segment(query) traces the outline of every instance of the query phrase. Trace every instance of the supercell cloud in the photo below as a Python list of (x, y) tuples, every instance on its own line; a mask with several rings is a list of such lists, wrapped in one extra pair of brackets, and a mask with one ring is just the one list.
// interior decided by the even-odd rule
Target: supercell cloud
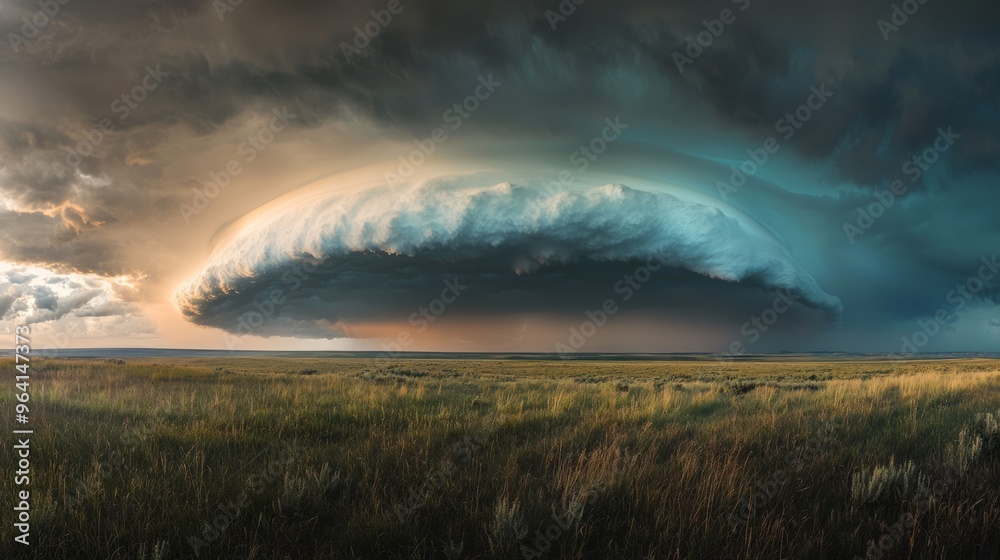
[[(28, 319), (66, 333), (73, 346), (104, 337), (156, 336), (122, 345), (226, 347), (226, 336), (245, 333), (241, 348), (373, 349), (382, 337), (427, 327), (408, 349), (475, 350), (548, 350), (610, 297), (622, 308), (582, 350), (725, 351), (735, 340), (752, 351), (819, 350), (895, 352), (920, 329), (925, 351), (996, 350), (999, 291), (993, 264), (1000, 249), (996, 210), (1000, 205), (1000, 4), (993, 0), (928, 1), (901, 19), (891, 1), (804, 2), (793, 0), (571, 2), (552, 0), (402, 2), (390, 19), (372, 17), (389, 3), (255, 0), (247, 2), (97, 0), (64, 4), (37, 30), (27, 24), (40, 9), (37, 0), (0, 1), (0, 261), (6, 269), (75, 280), (79, 287), (3, 281), (4, 327)], [(627, 302), (620, 284), (653, 256), (667, 262)], [(419, 314), (456, 279), (466, 288), (430, 325)], [(406, 163), (417, 169), (402, 182), (384, 180)], [(796, 303), (780, 314), (773, 303), (779, 295)], [(607, 136), (608, 119), (628, 125)]]
[[(567, 310), (567, 293), (599, 302), (612, 291), (613, 282), (602, 284), (597, 270), (655, 261), (712, 279), (751, 283), (765, 289), (787, 291), (807, 306), (825, 311), (832, 321), (840, 321), (841, 300), (823, 291), (772, 235), (734, 210), (732, 216), (717, 206), (685, 200), (669, 193), (644, 191), (617, 184), (561, 190), (494, 180), (490, 174), (430, 179), (417, 184), (385, 185), (333, 193), (311, 192), (261, 211), (218, 247), (207, 266), (176, 296), (182, 312), (194, 322), (238, 332), (251, 326), (260, 335), (348, 336), (351, 323), (405, 319), (438, 284), (455, 277), (476, 301), (457, 304), (458, 313), (476, 313), (478, 319), (511, 312), (559, 313)], [(646, 299), (644, 309), (669, 309), (669, 300)], [(295, 267), (309, 269), (293, 285)]]

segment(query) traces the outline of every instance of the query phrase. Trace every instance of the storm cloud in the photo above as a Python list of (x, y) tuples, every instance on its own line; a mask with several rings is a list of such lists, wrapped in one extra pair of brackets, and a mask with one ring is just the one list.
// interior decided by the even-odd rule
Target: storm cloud
[[(594, 281), (603, 276), (594, 270), (614, 264), (651, 262), (730, 282), (748, 281), (768, 290), (786, 290), (806, 305), (826, 311), (832, 320), (840, 321), (840, 299), (825, 293), (779, 242), (756, 224), (747, 224), (714, 206), (683, 200), (673, 195), (636, 190), (620, 184), (554, 192), (506, 182), (493, 184), (488, 176), (430, 179), (416, 185), (378, 186), (328, 195), (311, 191), (299, 200), (284, 200), (278, 209), (263, 211), (216, 251), (206, 268), (177, 296), (182, 312), (196, 322), (237, 331), (243, 318), (264, 307), (275, 308), (256, 329), (259, 334), (280, 334), (295, 321), (322, 322), (324, 328), (294, 328), (307, 336), (344, 336), (348, 333), (325, 325), (386, 319), (401, 319), (420, 304), (419, 297), (452, 276), (479, 296), (459, 309), (484, 318), (490, 314), (539, 311), (561, 312), (611, 291), (612, 282)], [(304, 263), (311, 268), (294, 290), (288, 288), (289, 270)], [(668, 309), (668, 300), (650, 299), (645, 309)], [(528, 279), (531, 275), (546, 276), (550, 267), (558, 270), (552, 279)]]
[[(0, 24), (8, 43), (0, 59), (0, 257), (13, 264), (142, 283), (156, 305), (180, 304), (176, 317), (229, 331), (267, 289), (281, 288), (284, 267), (304, 263), (319, 267), (256, 334), (324, 338), (344, 336), (358, 321), (401, 322), (449, 276), (459, 273), (477, 283), (450, 312), (467, 320), (501, 311), (537, 311), (565, 318), (577, 314), (654, 251), (666, 252), (671, 269), (636, 309), (681, 322), (680, 315), (714, 325), (714, 344), (725, 345), (776, 291), (791, 289), (801, 300), (780, 324), (799, 327), (815, 313), (828, 328), (765, 338), (760, 348), (829, 348), (891, 351), (1000, 245), (994, 209), (1000, 204), (1000, 37), (994, 32), (1000, 6), (990, 1), (927, 2), (901, 17), (893, 2), (677, 1), (582, 2), (534, 0), (473, 4), (456, 1), (391, 3), (102, 1), (66, 4), (33, 30), (29, 23), (40, 8), (34, 0), (3, 3)], [(430, 140), (435, 171), (405, 186), (350, 181), (288, 214), (273, 213), (278, 202), (319, 178), (377, 167), (376, 178)], [(930, 346), (942, 349), (986, 349), (995, 345), (995, 283), (989, 280)], [(615, 115), (631, 124), (625, 135), (593, 157), (582, 154)], [(486, 77), (502, 84), (471, 111), (463, 105)], [(285, 128), (270, 135), (264, 128), (274, 110), (296, 115)], [(575, 178), (558, 196), (546, 188), (563, 170)], [(819, 107), (809, 99), (816, 87), (833, 93)], [(943, 129), (953, 138), (946, 151), (935, 148)], [(446, 114), (467, 113), (455, 128)]]

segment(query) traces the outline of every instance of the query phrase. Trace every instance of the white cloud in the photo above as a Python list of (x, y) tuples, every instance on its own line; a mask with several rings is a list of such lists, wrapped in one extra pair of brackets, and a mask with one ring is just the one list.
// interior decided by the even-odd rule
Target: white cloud
[(17, 325), (45, 325), (45, 330), (70, 338), (121, 337), (152, 335), (155, 331), (154, 325), (144, 317), (138, 307), (129, 301), (130, 290), (124, 281), (119, 282), (100, 276), (75, 273), (62, 274), (36, 266), (22, 266), (0, 261), (0, 330), (10, 334)]

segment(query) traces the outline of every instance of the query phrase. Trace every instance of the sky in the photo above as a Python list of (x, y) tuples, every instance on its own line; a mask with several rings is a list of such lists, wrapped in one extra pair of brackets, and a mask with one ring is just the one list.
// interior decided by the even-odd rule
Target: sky
[(136, 347), (302, 350), (610, 352), (710, 352), (732, 355), (780, 351), (913, 352), (996, 351), (999, 347), (1000, 157), (1000, 5), (990, 0), (899, 2), (510, 0), (505, 2), (374, 0), (365, 2), (0, 0), (0, 223), (0, 331), (28, 324), (41, 348)]

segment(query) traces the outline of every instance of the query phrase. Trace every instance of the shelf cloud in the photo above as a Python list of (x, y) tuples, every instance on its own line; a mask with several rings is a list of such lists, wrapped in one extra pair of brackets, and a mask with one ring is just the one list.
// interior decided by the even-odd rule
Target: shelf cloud
[[(183, 314), (196, 323), (238, 332), (256, 317), (255, 335), (347, 336), (351, 323), (404, 319), (435, 286), (453, 278), (469, 289), (454, 313), (472, 314), (479, 320), (515, 310), (557, 314), (567, 312), (565, 293), (598, 302), (612, 291), (613, 282), (595, 281), (594, 268), (652, 261), (710, 279), (751, 284), (767, 290), (790, 292), (801, 304), (825, 312), (832, 322), (840, 321), (841, 301), (823, 290), (774, 237), (713, 205), (689, 201), (668, 193), (644, 191), (619, 184), (556, 191), (508, 182), (492, 183), (487, 175), (432, 178), (416, 184), (383, 185), (325, 195), (310, 194), (285, 200), (276, 208), (262, 210), (221, 244), (201, 272), (175, 295)], [(669, 308), (669, 301), (646, 300), (645, 309)], [(291, 275), (297, 265), (309, 270), (309, 274)], [(568, 270), (589, 271), (585, 274), (567, 274)], [(529, 297), (502, 296), (527, 292)]]

